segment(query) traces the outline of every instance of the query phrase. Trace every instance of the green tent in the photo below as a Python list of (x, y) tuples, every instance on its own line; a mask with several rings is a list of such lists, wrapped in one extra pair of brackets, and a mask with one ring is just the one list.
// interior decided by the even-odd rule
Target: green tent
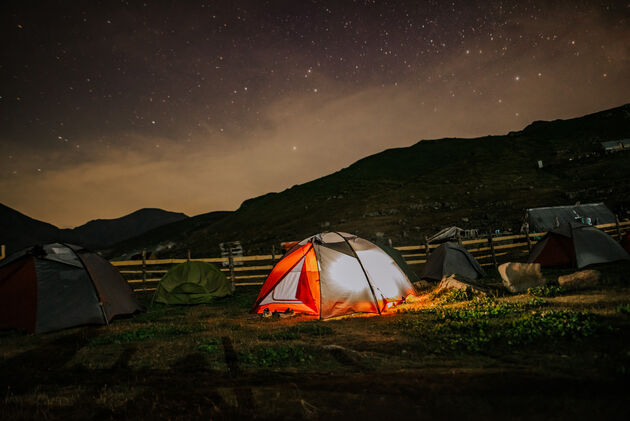
[(162, 277), (156, 291), (155, 301), (166, 304), (182, 304), (186, 305), (208, 303), (218, 298), (227, 296), (232, 294), (230, 283), (223, 273), (213, 264), (199, 261), (189, 261), (174, 266)]

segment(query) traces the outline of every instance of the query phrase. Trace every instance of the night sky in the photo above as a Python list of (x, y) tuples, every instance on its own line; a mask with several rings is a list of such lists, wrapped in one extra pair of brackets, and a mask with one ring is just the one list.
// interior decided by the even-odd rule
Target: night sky
[(155, 207), (192, 214), (236, 208), (244, 199), (302, 183), (338, 170), (363, 157), (391, 147), (408, 146), (422, 139), (446, 137), (472, 137), (518, 130), (535, 120), (575, 117), (630, 102), (630, 3), (626, 1), (292, 1), (102, 2), (2, 1), (2, 51), (0, 62), (0, 201), (30, 216), (64, 227), (75, 226), (96, 218), (115, 218), (143, 207)]

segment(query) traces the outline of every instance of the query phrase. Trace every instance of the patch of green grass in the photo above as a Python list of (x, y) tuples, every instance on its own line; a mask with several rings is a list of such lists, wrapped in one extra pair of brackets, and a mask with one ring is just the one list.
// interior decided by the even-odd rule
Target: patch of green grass
[(616, 309), (617, 313), (629, 315), (627, 314), (630, 314), (630, 304), (626, 304), (624, 305), (619, 305)]
[(565, 292), (564, 288), (560, 286), (549, 285), (537, 286), (539, 287), (529, 288), (527, 291), (528, 294), (535, 297), (555, 297)]
[(259, 346), (254, 348), (249, 351), (240, 353), (239, 360), (245, 363), (255, 365), (261, 367), (273, 367), (295, 365), (304, 365), (313, 362), (314, 358), (314, 354), (312, 350), (304, 346), (282, 345), (268, 347), (266, 346)]
[(264, 333), (259, 335), (258, 338), (262, 340), (292, 340), (299, 339), (303, 336), (307, 336), (318, 337), (332, 335), (334, 332), (332, 328), (321, 323), (304, 323), (290, 328), (270, 333)]
[(106, 335), (99, 336), (90, 341), (89, 346), (113, 344), (121, 344), (133, 342), (140, 342), (155, 339), (166, 339), (180, 335), (193, 333), (203, 331), (205, 328), (203, 324), (189, 326), (164, 326), (158, 325), (144, 326), (122, 332)]
[(216, 339), (211, 339), (206, 341), (199, 345), (199, 350), (203, 351), (209, 354), (213, 354), (217, 353), (220, 349), (220, 347), (221, 341), (220, 340), (215, 338)]
[(553, 311), (551, 312), (533, 312), (518, 319), (511, 322), (505, 331), (499, 332), (499, 336), (506, 341), (510, 345), (531, 343), (536, 341), (541, 338), (549, 340), (555, 340), (563, 338), (569, 338), (574, 340), (591, 336), (595, 334), (603, 326), (599, 319), (592, 313), (584, 312)]
[(420, 317), (403, 318), (397, 322), (398, 327), (424, 338), (426, 348), (435, 353), (447, 351), (459, 351), (478, 352), (487, 349), (490, 344), (509, 346), (534, 343), (543, 339), (547, 342), (566, 339), (575, 340), (591, 336), (602, 330), (604, 326), (596, 315), (590, 313), (561, 311), (541, 312), (538, 308), (546, 303), (543, 299), (536, 297), (525, 303), (498, 301), (492, 297), (477, 298), (457, 307), (438, 306), (417, 313)]
[(451, 289), (443, 293), (439, 294), (432, 293), (431, 295), (432, 299), (439, 299), (439, 302), (443, 304), (466, 301), (472, 300), (475, 296), (473, 292), (469, 290)]
[(141, 323), (150, 323), (180, 316), (186, 314), (190, 307), (182, 306), (168, 306), (160, 304), (155, 304), (148, 308), (146, 312), (135, 316), (133, 319), (134, 322)]

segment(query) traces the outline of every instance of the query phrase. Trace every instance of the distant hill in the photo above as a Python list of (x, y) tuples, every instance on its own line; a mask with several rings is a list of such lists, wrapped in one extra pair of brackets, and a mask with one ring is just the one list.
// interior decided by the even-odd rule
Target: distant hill
[(9, 253), (34, 244), (58, 241), (76, 244), (93, 249), (100, 249), (129, 238), (134, 237), (159, 226), (170, 223), (187, 219), (186, 214), (170, 212), (159, 209), (142, 209), (120, 218), (94, 220), (73, 229), (60, 229), (50, 224), (38, 221), (4, 205), (0, 204), (0, 244), (5, 244)]
[(176, 247), (181, 251), (187, 242), (189, 237), (198, 230), (214, 224), (233, 213), (229, 211), (217, 211), (199, 215), (157, 227), (138, 236), (125, 240), (113, 245), (109, 249), (109, 254), (114, 253), (119, 253), (113, 257), (124, 258), (128, 258), (146, 248), (150, 251), (155, 252), (159, 255), (171, 255), (171, 248)]
[(127, 239), (137, 236), (157, 227), (167, 224), (188, 219), (188, 216), (182, 213), (176, 213), (154, 208), (144, 208), (122, 217), (114, 219), (99, 219), (87, 222), (87, 223), (71, 230), (63, 230), (71, 240), (86, 247), (95, 249), (102, 248), (121, 241)]
[[(235, 212), (181, 221), (110, 248), (106, 254), (116, 256), (144, 247), (151, 249), (168, 243), (171, 247), (161, 252), (160, 256), (185, 256), (188, 248), (196, 256), (217, 255), (219, 242), (237, 240), (242, 242), (247, 253), (269, 252), (272, 244), (278, 246), (281, 241), (301, 239), (318, 232), (332, 230), (352, 232), (376, 241), (392, 240), (394, 244), (423, 244), (425, 236), (451, 225), (478, 229), (482, 232), (497, 229), (506, 231), (519, 229), (526, 208), (603, 201), (614, 211), (623, 214), (630, 206), (630, 150), (607, 155), (602, 152), (601, 141), (630, 138), (630, 103), (623, 106), (574, 119), (534, 122), (522, 130), (505, 135), (466, 139), (424, 140), (408, 147), (387, 150), (367, 157), (337, 172), (278, 193), (271, 193), (247, 200)], [(543, 161), (543, 169), (538, 169), (537, 160)]]
[(55, 241), (59, 236), (60, 230), (55, 226), (29, 217), (7, 206), (0, 204), (0, 244), (6, 245), (8, 254), (33, 244)]

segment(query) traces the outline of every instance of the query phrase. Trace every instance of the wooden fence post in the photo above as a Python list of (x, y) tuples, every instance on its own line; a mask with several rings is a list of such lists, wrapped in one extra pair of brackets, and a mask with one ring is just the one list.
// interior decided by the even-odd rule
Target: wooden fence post
[(622, 236), (620, 228), (620, 221), (618, 215), (615, 215), (616, 230), (618, 241), (620, 241), (622, 240)]
[(6, 257), (5, 254), (6, 252), (5, 245), (0, 245), (0, 260), (4, 259)]
[(275, 259), (275, 245), (272, 245), (271, 254), (272, 258), (271, 260), (273, 266)]
[(191, 254), (190, 249), (187, 249), (187, 261), (190, 261), (191, 259)]
[(496, 269), (498, 265), (497, 263), (495, 250), (493, 240), (493, 234), (491, 229), (488, 236), (488, 242), (490, 247), (493, 260), (493, 262), (495, 269)]
[(525, 224), (525, 232), (528, 250), (528, 253), (531, 253), (532, 246), (530, 236), (529, 224), (526, 221)]
[(142, 254), (142, 282), (143, 292), (145, 293), (147, 292), (146, 285), (147, 274), (146, 269), (146, 249), (143, 249)]
[(425, 236), (425, 251), (427, 261), (430, 254), (430, 249), (428, 241), (428, 237)]
[(235, 282), (234, 263), (232, 249), (232, 244), (229, 244), (228, 247), (228, 257), (229, 269), (231, 284), (232, 292), (236, 291), (235, 290)]

